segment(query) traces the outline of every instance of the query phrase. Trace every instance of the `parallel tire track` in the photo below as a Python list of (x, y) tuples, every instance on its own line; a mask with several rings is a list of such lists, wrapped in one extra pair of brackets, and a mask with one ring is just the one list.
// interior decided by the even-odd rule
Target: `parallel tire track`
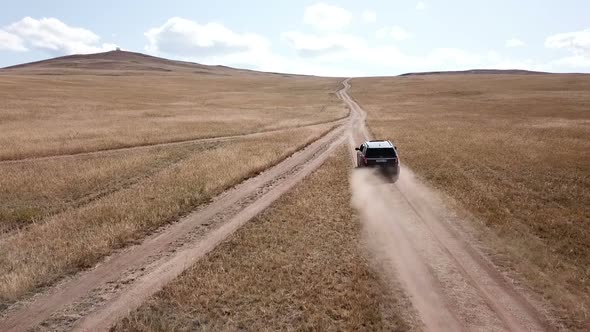
[[(93, 192), (84, 194), (77, 198), (69, 201), (65, 205), (50, 210), (44, 213), (34, 224), (38, 225), (45, 222), (52, 217), (60, 214), (69, 209), (77, 209), (91, 204), (107, 196), (128, 188), (148, 178), (161, 171), (176, 165), (189, 157), (189, 153), (184, 155), (176, 156), (172, 158), (161, 161), (152, 165), (147, 169), (143, 171), (125, 178), (116, 180)], [(29, 222), (24, 222), (0, 230), (0, 243), (8, 237), (12, 235), (16, 232), (22, 232), (27, 230), (32, 224)], [(205, 144), (201, 147), (201, 151), (216, 148), (216, 143)]]
[(345, 123), (277, 165), (223, 193), (207, 205), (145, 240), (140, 244), (113, 255), (91, 270), (80, 273), (31, 299), (29, 303), (18, 304), (7, 310), (4, 319), (0, 323), (0, 331), (21, 331), (36, 327), (45, 330), (59, 331), (72, 329), (86, 331), (107, 330), (124, 315), (138, 306), (148, 297), (189, 267), (246, 222), (259, 213), (323, 163), (344, 140), (358, 117), (352, 110)]
[(86, 157), (101, 156), (107, 154), (126, 152), (144, 149), (148, 149), (158, 147), (181, 146), (199, 143), (224, 142), (239, 139), (249, 138), (283, 132), (289, 130), (323, 125), (328, 124), (341, 125), (346, 122), (346, 118), (339, 119), (321, 122), (305, 125), (295, 126), (279, 129), (265, 130), (252, 133), (205, 138), (188, 139), (166, 142), (140, 144), (122, 147), (106, 149), (100, 149), (91, 151), (60, 154), (54, 154), (45, 156), (33, 157), (29, 157), (17, 159), (8, 159), (0, 160), (0, 164), (16, 164), (37, 161), (52, 160), (64, 158), (79, 157)]
[[(395, 185), (386, 184), (372, 174), (360, 171), (353, 174), (353, 195), (364, 222), (365, 231), (372, 237), (371, 249), (376, 251), (389, 273), (401, 281), (415, 306), (427, 330), (434, 331), (480, 330), (485, 331), (544, 331), (554, 329), (537, 302), (534, 306), (470, 241), (470, 237), (452, 223), (465, 223), (450, 212), (436, 194), (412, 176), (412, 171), (402, 165), (400, 178)], [(351, 151), (355, 157), (354, 144), (371, 138), (363, 122), (361, 126), (354, 129), (351, 140)], [(366, 115), (359, 105), (350, 98), (344, 98), (350, 107), (364, 119)]]
[[(357, 143), (370, 137), (364, 124), (365, 112), (347, 93), (350, 80), (345, 80), (338, 95), (349, 107), (351, 111), (346, 123), (277, 165), (218, 196), (211, 203), (147, 239), (143, 243), (114, 255), (92, 270), (81, 273), (32, 299), (29, 303), (10, 309), (0, 325), (1, 331), (20, 331), (35, 327), (45, 330), (64, 330), (97, 331), (106, 330), (206, 254), (246, 222), (256, 215), (318, 167), (341, 144), (348, 138), (352, 158)], [(413, 178), (409, 169), (403, 166), (400, 180), (394, 185), (384, 184), (362, 172), (353, 172), (353, 196), (363, 201), (358, 205), (365, 233), (370, 236), (368, 245), (379, 252), (385, 270), (401, 282), (428, 331), (452, 331), (477, 329), (485, 331), (537, 331), (550, 330), (551, 326), (540, 309), (519, 292), (510, 281), (467, 240), (469, 236), (454, 228), (452, 219), (442, 203), (430, 197), (435, 195), (426, 187)], [(358, 181), (357, 175), (365, 176), (364, 181)], [(364, 188), (359, 196), (359, 183)]]

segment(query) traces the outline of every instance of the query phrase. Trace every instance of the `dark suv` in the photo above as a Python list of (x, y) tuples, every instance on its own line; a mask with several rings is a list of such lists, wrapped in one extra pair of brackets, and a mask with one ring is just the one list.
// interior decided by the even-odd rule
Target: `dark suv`
[(357, 167), (378, 167), (385, 175), (393, 177), (394, 180), (396, 180), (400, 170), (398, 153), (395, 146), (390, 141), (380, 140), (374, 140), (372, 141), (368, 141), (356, 148), (357, 152)]

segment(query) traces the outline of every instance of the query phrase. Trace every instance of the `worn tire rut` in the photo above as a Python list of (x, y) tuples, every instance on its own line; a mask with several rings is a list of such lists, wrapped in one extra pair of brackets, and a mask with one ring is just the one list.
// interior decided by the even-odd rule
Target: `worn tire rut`
[[(440, 195), (417, 179), (409, 168), (402, 166), (399, 180), (394, 184), (388, 183), (368, 170), (355, 170), (352, 175), (353, 203), (360, 213), (368, 246), (382, 266), (380, 270), (385, 271), (386, 277), (398, 280), (411, 300), (426, 331), (549, 331), (555, 329), (554, 320), (548, 317), (545, 305), (510, 281), (503, 272), (482, 253), (471, 233), (464, 231), (471, 226), (447, 207)], [(363, 122), (361, 126), (355, 128), (349, 141), (354, 164), (356, 153), (353, 147), (363, 141), (372, 139)], [(344, 98), (350, 108), (365, 118), (365, 111), (351, 98)]]
[(127, 313), (137, 307), (145, 300), (197, 261), (246, 222), (261, 212), (273, 202), (318, 167), (345, 141), (353, 124), (359, 117), (351, 111), (343, 124), (275, 166), (221, 194), (205, 206), (147, 238), (142, 243), (114, 254), (92, 269), (75, 275), (25, 302), (18, 303), (7, 310), (0, 324), (0, 331), (21, 331), (30, 329), (54, 331), (72, 330), (89, 331), (107, 330)]
[[(501, 270), (486, 258), (465, 228), (467, 223), (451, 211), (434, 191), (420, 182), (407, 167), (402, 167), (400, 178), (396, 184), (385, 183), (370, 172), (352, 171), (353, 204), (359, 211), (368, 248), (382, 265), (379, 270), (387, 274), (384, 280), (397, 280), (412, 303), (426, 331), (478, 330), (483, 331), (550, 331), (555, 327), (543, 304), (510, 281)], [(213, 249), (242, 225), (255, 216), (323, 163), (338, 146), (348, 139), (352, 160), (355, 156), (354, 146), (371, 137), (364, 123), (366, 114), (347, 92), (350, 87), (348, 78), (337, 95), (350, 107), (350, 113), (344, 124), (279, 164), (225, 192), (188, 216), (147, 238), (140, 244), (115, 254), (91, 270), (78, 274), (24, 303), (18, 304), (8, 310), (0, 326), (0, 331), (20, 331), (30, 329), (58, 331), (66, 330), (95, 331), (107, 330), (116, 322)]]
[(179, 140), (166, 142), (140, 144), (129, 146), (105, 149), (101, 149), (90, 151), (59, 154), (53, 154), (35, 157), (29, 157), (13, 159), (4, 159), (0, 160), (0, 164), (12, 164), (25, 163), (35, 161), (53, 160), (62, 158), (81, 157), (89, 158), (96, 157), (101, 157), (107, 154), (122, 153), (138, 150), (160, 147), (179, 146), (188, 145), (196, 143), (203, 143), (222, 142), (255, 137), (259, 137), (263, 135), (269, 135), (283, 132), (289, 130), (331, 124), (337, 125), (346, 123), (346, 118), (332, 120), (298, 126), (294, 126), (278, 129), (266, 130), (250, 133), (225, 136)]

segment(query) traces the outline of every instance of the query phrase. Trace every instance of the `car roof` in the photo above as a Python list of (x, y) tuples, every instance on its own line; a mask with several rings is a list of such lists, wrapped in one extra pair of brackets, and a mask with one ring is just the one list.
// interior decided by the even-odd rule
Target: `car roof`
[(393, 145), (390, 141), (382, 140), (374, 140), (366, 142), (368, 148), (392, 148), (393, 146)]

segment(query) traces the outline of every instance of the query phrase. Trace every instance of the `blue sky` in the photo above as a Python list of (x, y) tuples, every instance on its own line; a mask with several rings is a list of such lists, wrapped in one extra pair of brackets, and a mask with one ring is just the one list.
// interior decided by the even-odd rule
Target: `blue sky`
[(67, 54), (99, 52), (119, 46), (123, 49), (171, 58), (269, 71), (327, 75), (391, 75), (414, 71), (447, 70), (478, 68), (513, 68), (562, 72), (590, 72), (590, 0), (535, 1), (400, 0), (364, 1), (341, 0), (325, 1), (214, 1), (182, 0), (120, 1), (106, 0), (94, 2), (21, 0), (4, 5), (0, 14), (0, 67)]

